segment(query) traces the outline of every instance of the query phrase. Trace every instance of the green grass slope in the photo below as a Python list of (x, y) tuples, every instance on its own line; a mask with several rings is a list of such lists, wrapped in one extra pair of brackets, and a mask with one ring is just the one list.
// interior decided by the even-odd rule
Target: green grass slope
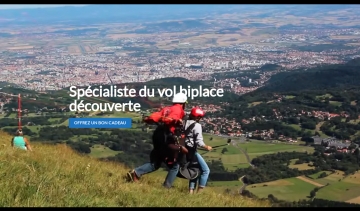
[(209, 186), (203, 193), (189, 197), (187, 190), (187, 180), (177, 179), (174, 188), (170, 190), (164, 189), (161, 185), (164, 178), (156, 174), (145, 175), (139, 183), (126, 183), (123, 176), (129, 169), (117, 163), (105, 162), (90, 157), (77, 154), (65, 145), (48, 145), (33, 143), (33, 153), (11, 148), (10, 144), (11, 136), (0, 130), (0, 179), (0, 207), (45, 207), (49, 206), (60, 207), (101, 206), (144, 207), (148, 206), (157, 207), (209, 207), (213, 206), (230, 207), (267, 207), (271, 205), (266, 201), (262, 201), (250, 199), (240, 196), (216, 194)]

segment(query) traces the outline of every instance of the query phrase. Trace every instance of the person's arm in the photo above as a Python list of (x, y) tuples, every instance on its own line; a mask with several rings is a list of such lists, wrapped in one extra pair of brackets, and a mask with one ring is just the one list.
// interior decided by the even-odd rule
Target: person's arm
[(32, 151), (32, 149), (30, 143), (27, 138), (24, 137), (24, 140), (26, 144), (27, 149), (30, 151)]
[(159, 122), (160, 118), (161, 120), (162, 114), (161, 112), (155, 112), (149, 115), (149, 116), (144, 118), (143, 121), (148, 124), (151, 124)]
[(193, 129), (193, 133), (196, 134), (197, 134), (195, 142), (198, 146), (206, 149), (210, 151), (212, 148), (212, 147), (205, 144), (203, 138), (202, 130), (202, 126), (198, 123), (196, 123)]

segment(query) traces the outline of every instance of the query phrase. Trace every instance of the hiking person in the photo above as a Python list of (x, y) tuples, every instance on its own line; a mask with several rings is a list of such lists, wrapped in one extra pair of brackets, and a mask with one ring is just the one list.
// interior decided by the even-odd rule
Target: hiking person
[[(206, 162), (200, 154), (196, 150), (197, 147), (201, 147), (209, 151), (212, 150), (212, 147), (205, 144), (203, 140), (202, 127), (199, 121), (204, 117), (205, 113), (200, 107), (196, 107), (191, 110), (189, 115), (189, 119), (185, 123), (185, 130), (193, 124), (195, 124), (193, 128), (188, 134), (185, 140), (185, 145), (189, 152), (188, 155), (194, 154), (196, 162), (200, 168), (201, 174), (197, 177), (189, 181), (189, 193), (193, 195), (195, 188), (199, 182), (197, 191), (200, 192), (205, 188), (209, 176), (210, 170)], [(194, 153), (190, 151), (195, 150)]]
[(145, 118), (144, 121), (149, 124), (155, 123), (159, 125), (155, 130), (152, 137), (154, 147), (150, 154), (150, 162), (142, 165), (134, 169), (127, 173), (128, 179), (135, 182), (139, 180), (142, 175), (150, 173), (158, 170), (163, 162), (171, 166), (167, 176), (163, 184), (164, 187), (169, 188), (171, 187), (174, 181), (179, 170), (179, 165), (176, 159), (179, 152), (186, 153), (186, 148), (182, 146), (178, 145), (176, 135), (179, 128), (182, 128), (182, 120), (185, 115), (185, 106), (187, 102), (187, 96), (183, 93), (178, 93), (174, 95), (172, 101), (173, 105), (163, 108), (161, 111), (152, 113), (149, 117)]
[(27, 138), (23, 136), (23, 134), (22, 130), (18, 129), (15, 135), (11, 141), (11, 146), (17, 148), (25, 150), (33, 151), (32, 150), (30, 143)]

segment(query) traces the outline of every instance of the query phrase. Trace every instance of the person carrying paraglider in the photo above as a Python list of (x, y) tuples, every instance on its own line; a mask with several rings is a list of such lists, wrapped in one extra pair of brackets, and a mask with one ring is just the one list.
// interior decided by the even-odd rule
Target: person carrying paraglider
[(179, 170), (179, 166), (177, 159), (179, 153), (186, 153), (186, 148), (178, 143), (177, 135), (179, 128), (183, 128), (182, 121), (185, 115), (185, 106), (187, 103), (187, 96), (183, 93), (176, 93), (172, 100), (173, 105), (163, 108), (161, 111), (152, 113), (150, 116), (145, 118), (144, 122), (148, 124), (156, 124), (158, 125), (153, 134), (152, 139), (154, 147), (150, 154), (150, 162), (144, 164), (134, 169), (127, 173), (127, 179), (135, 182), (139, 180), (141, 176), (158, 170), (163, 162), (170, 166), (170, 169), (163, 184), (164, 187), (171, 188), (174, 181)]

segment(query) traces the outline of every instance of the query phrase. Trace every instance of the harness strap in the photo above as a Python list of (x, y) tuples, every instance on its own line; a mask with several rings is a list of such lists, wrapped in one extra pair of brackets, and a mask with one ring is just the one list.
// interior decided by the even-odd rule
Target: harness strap
[[(197, 146), (196, 141), (198, 134), (195, 134), (194, 131), (192, 135), (193, 141), (193, 146), (190, 150), (189, 148), (189, 153), (187, 155), (187, 161), (192, 163), (195, 158), (195, 154), (197, 150)], [(190, 135), (189, 137), (188, 135), (194, 128), (197, 122), (196, 121), (194, 122), (188, 126), (188, 127), (185, 131), (185, 141), (190, 139)], [(186, 120), (184, 126), (185, 129), (186, 124)]]

